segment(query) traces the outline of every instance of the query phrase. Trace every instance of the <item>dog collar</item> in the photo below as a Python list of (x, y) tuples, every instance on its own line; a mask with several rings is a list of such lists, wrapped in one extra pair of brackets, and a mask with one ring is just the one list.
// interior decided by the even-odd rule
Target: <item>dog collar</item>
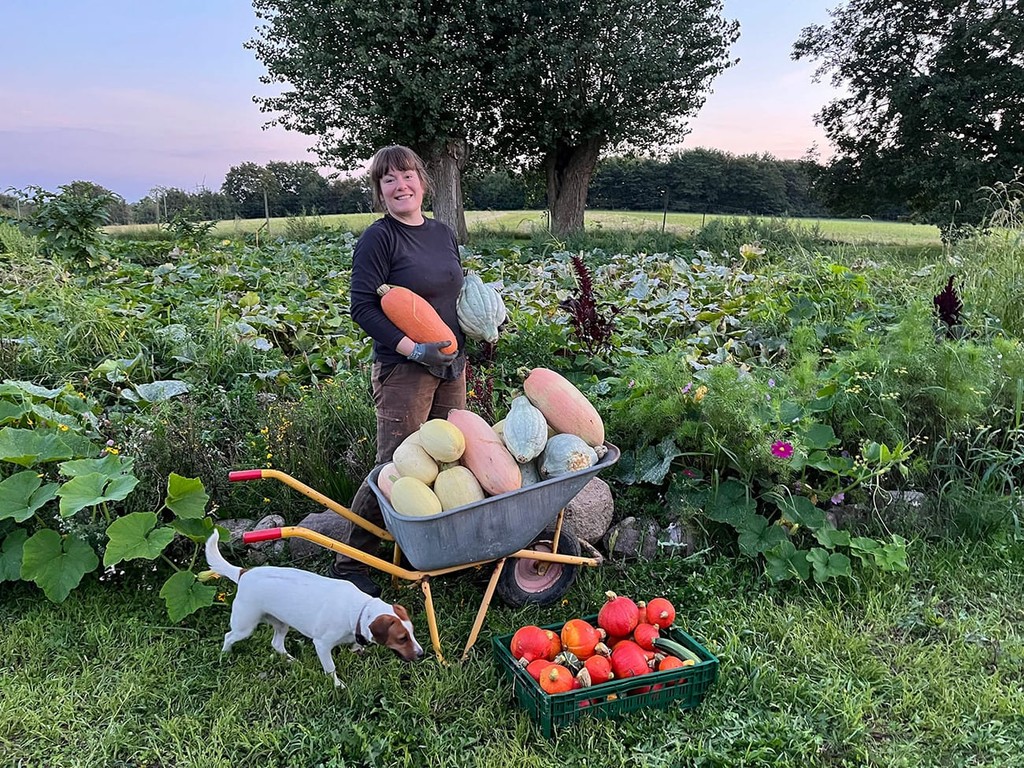
[(363, 618), (372, 601), (366, 601), (357, 617), (356, 625), (355, 638), (357, 643), (362, 646), (369, 645), (371, 641), (363, 634), (362, 629)]

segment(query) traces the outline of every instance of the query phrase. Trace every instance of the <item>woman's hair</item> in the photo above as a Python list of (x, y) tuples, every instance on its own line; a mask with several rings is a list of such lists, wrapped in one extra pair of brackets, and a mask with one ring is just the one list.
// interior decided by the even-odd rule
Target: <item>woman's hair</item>
[(386, 210), (380, 192), (380, 180), (390, 171), (402, 171), (415, 170), (419, 176), (425, 192), (429, 194), (433, 192), (433, 183), (426, 171), (424, 163), (417, 153), (407, 147), (399, 145), (391, 145), (378, 150), (370, 161), (369, 173), (370, 177), (373, 206), (374, 210), (379, 211)]

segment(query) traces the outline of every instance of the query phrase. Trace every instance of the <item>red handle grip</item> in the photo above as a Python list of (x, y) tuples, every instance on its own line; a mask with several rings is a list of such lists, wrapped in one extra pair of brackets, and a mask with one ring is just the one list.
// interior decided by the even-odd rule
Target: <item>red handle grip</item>
[(249, 544), (278, 539), (281, 538), (281, 527), (273, 528), (248, 532), (244, 533), (242, 539), (244, 544)]
[(229, 481), (234, 482), (258, 479), (262, 479), (262, 470), (258, 469), (248, 470), (233, 471), (229, 472)]

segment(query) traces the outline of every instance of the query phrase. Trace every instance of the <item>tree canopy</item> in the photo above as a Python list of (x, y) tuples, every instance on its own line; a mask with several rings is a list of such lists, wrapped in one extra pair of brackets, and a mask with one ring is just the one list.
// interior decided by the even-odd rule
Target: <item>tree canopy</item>
[(503, 36), (512, 41), (505, 70), (513, 75), (503, 118), (502, 140), (510, 155), (521, 154), (539, 161), (546, 172), (548, 201), (553, 231), (558, 235), (582, 229), (588, 183), (602, 153), (609, 150), (652, 150), (681, 141), (686, 131), (686, 119), (697, 112), (713, 79), (731, 64), (728, 49), (738, 36), (738, 23), (722, 19), (722, 0), (589, 0), (581, 3), (568, 0), (526, 0)]
[(1011, 181), (1024, 170), (1024, 11), (1017, 0), (918, 0), (909, 3), (890, 0), (851, 0), (830, 12), (832, 23), (804, 28), (792, 51), (795, 59), (813, 59), (819, 63), (818, 77), (827, 76), (845, 94), (827, 105), (817, 119), (837, 149), (824, 190), (833, 209), (855, 215), (906, 206), (922, 221), (937, 224), (949, 234), (963, 224), (977, 224), (986, 212), (982, 188)]
[(257, 16), (267, 23), (257, 29), (258, 37), (247, 44), (269, 71), (263, 82), (291, 86), (281, 94), (257, 99), (264, 110), (280, 113), (274, 122), (317, 138), (315, 149), (324, 162), (353, 170), (382, 146), (399, 143), (412, 147), (423, 158), (436, 182), (433, 212), (466, 239), (459, 181), (470, 147), (486, 144), (494, 126), (482, 86), (481, 68), (488, 59), (483, 44), (478, 3), (443, 0), (397, 0), (384, 4), (345, 0), (253, 0)]
[(553, 229), (560, 234), (582, 227), (587, 184), (602, 150), (680, 140), (685, 132), (685, 117), (696, 112), (712, 79), (728, 65), (727, 49), (737, 36), (737, 24), (721, 19), (721, 0), (468, 0), (397, 0), (384, 6), (345, 0), (254, 0), (257, 16), (264, 22), (248, 45), (268, 69), (264, 82), (290, 86), (279, 95), (258, 99), (264, 110), (279, 113), (274, 122), (317, 138), (316, 150), (325, 162), (352, 169), (381, 146), (397, 142), (414, 148), (424, 159), (435, 181), (434, 214), (465, 238), (460, 176), (472, 153), (481, 168), (520, 168), (528, 162), (544, 164)]

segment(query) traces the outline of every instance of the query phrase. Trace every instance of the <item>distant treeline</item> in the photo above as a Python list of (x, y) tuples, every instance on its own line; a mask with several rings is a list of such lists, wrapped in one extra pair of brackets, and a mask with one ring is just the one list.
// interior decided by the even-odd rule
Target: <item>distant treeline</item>
[[(665, 159), (613, 157), (601, 160), (589, 188), (588, 207), (605, 210), (656, 210), (763, 215), (817, 216), (829, 213), (814, 195), (814, 185), (823, 168), (813, 160), (780, 160), (768, 155), (737, 155), (715, 150), (694, 149), (678, 153)], [(156, 188), (139, 202), (127, 203), (117, 196), (110, 208), (111, 224), (168, 222), (177, 217), (212, 220), (369, 212), (372, 208), (366, 176), (330, 180), (321, 175), (311, 162), (272, 162), (262, 166), (248, 162), (230, 169), (219, 191), (201, 189), (191, 192), (173, 188)], [(463, 176), (464, 205), (467, 210), (506, 210), (541, 209), (546, 206), (544, 178), (535, 174), (471, 171)], [(27, 203), (11, 195), (0, 195), (0, 209), (23, 209)], [(109, 191), (88, 182), (74, 182), (75, 189)]]

